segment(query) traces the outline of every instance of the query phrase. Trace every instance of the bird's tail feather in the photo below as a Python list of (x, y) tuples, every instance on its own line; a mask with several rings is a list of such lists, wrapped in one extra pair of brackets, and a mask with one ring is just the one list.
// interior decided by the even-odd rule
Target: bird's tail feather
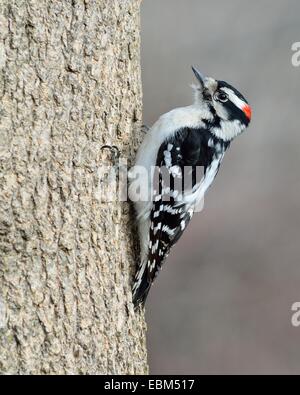
[(143, 307), (145, 303), (148, 294), (152, 283), (151, 279), (148, 277), (147, 264), (147, 260), (145, 260), (140, 266), (135, 276), (133, 288), (133, 301), (135, 308), (136, 308), (141, 305)]

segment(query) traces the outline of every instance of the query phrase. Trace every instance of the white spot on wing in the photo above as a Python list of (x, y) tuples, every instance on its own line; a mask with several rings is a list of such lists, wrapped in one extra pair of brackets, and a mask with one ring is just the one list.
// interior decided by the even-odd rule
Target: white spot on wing
[(214, 142), (212, 138), (211, 137), (208, 141), (208, 145), (209, 147), (213, 147), (214, 146)]
[(177, 165), (170, 167), (170, 169), (169, 170), (173, 177), (176, 177), (181, 178), (182, 176), (182, 172), (181, 168)]
[(156, 211), (153, 216), (154, 218), (158, 218), (160, 213), (160, 211)]
[(161, 229), (162, 225), (161, 221), (159, 224), (158, 222), (158, 224), (154, 229), (153, 231), (154, 233), (155, 236), (157, 232), (159, 232), (157, 231)]
[(165, 225), (162, 227), (162, 231), (166, 232), (169, 236), (174, 236), (175, 230), (176, 229), (172, 229), (167, 226), (169, 225)]
[(171, 162), (171, 156), (170, 152), (166, 150), (165, 152), (164, 150), (164, 159), (166, 167), (169, 167), (167, 168), (171, 167), (172, 163)]

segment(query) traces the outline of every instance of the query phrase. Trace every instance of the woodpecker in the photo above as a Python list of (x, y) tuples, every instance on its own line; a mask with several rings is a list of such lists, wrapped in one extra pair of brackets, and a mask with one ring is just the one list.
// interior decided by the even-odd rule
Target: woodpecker
[[(216, 176), (225, 153), (232, 141), (248, 127), (251, 119), (251, 108), (243, 95), (227, 82), (204, 76), (196, 68), (192, 68), (198, 83), (193, 86), (195, 96), (194, 103), (189, 106), (175, 109), (161, 116), (147, 133), (137, 153), (135, 167), (141, 167), (147, 171), (148, 177), (143, 174), (139, 176), (140, 189), (146, 192), (147, 197), (134, 202), (137, 215), (138, 227), (140, 242), (140, 262), (134, 279), (133, 290), (133, 302), (135, 306), (144, 305), (151, 286), (168, 255), (172, 246), (179, 240), (191, 219), (196, 207), (214, 180)], [(182, 185), (186, 174), (191, 176), (191, 185), (186, 191), (179, 190), (178, 185)], [(203, 167), (203, 178), (199, 181), (195, 175), (197, 167)], [(158, 169), (158, 187), (154, 188), (154, 174), (153, 169)], [(168, 187), (164, 182), (163, 169), (168, 173), (169, 179)], [(185, 167), (190, 170), (185, 173)]]

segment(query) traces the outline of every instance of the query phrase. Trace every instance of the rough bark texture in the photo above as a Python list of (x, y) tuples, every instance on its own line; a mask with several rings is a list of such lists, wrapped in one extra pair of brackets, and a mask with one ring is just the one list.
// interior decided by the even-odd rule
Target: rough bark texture
[(132, 236), (129, 204), (116, 202), (104, 203), (99, 196), (98, 169), (111, 160), (109, 150), (100, 151), (102, 144), (113, 144), (119, 147), (125, 157), (131, 158), (137, 144), (141, 114), (141, 93), (139, 57), (139, 0), (1, 0), (0, 7), (0, 92), (1, 97), (0, 207), (0, 373), (61, 374), (69, 373), (96, 374), (130, 374), (147, 372), (144, 316), (134, 313), (131, 301), (131, 283), (136, 261), (136, 242)]

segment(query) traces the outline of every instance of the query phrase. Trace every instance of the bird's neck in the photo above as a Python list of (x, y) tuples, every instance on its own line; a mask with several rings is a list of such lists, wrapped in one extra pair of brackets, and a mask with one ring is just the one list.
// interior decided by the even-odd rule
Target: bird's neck
[(213, 121), (214, 116), (212, 111), (211, 108), (207, 102), (200, 100), (195, 100), (194, 104), (192, 105), (199, 114), (199, 118), (200, 117), (202, 121), (206, 121), (209, 122)]

